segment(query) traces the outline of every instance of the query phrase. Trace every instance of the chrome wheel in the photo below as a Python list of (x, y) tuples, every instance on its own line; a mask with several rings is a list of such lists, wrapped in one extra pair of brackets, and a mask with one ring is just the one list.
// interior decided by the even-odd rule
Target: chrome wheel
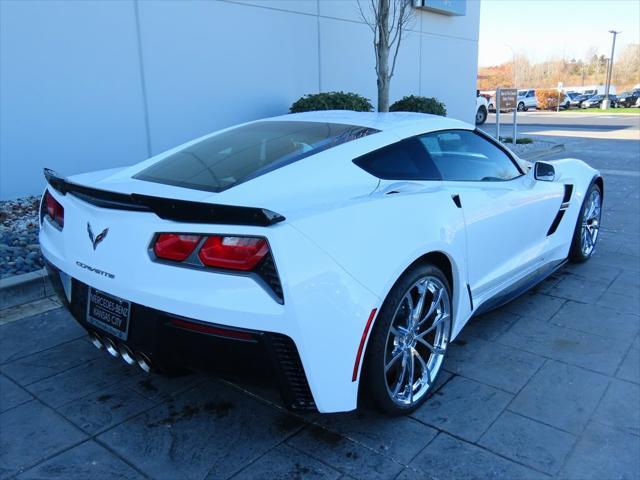
[(599, 232), (601, 212), (601, 196), (599, 190), (594, 188), (591, 192), (589, 196), (582, 220), (581, 235), (581, 248), (582, 254), (586, 257), (590, 256), (593, 253)]
[(448, 291), (442, 281), (434, 276), (425, 276), (413, 284), (406, 292), (399, 304), (392, 319), (385, 343), (384, 370), (387, 392), (394, 403), (406, 407), (418, 402), (430, 389), (441, 367), (449, 340), (451, 320), (451, 305)]

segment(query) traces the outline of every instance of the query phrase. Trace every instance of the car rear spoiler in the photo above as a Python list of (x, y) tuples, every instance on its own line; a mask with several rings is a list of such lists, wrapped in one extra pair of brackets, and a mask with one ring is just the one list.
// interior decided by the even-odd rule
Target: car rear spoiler
[(108, 191), (85, 186), (70, 181), (50, 169), (44, 168), (44, 175), (49, 185), (62, 195), (70, 194), (82, 200), (102, 208), (122, 210), (152, 212), (163, 219), (187, 223), (220, 224), (260, 226), (269, 226), (284, 221), (285, 217), (267, 209), (261, 208), (207, 203), (151, 196), (133, 193), (129, 194)]

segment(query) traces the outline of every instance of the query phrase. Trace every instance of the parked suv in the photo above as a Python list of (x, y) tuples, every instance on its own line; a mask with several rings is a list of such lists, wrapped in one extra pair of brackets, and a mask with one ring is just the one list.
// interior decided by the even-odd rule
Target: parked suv
[(535, 93), (535, 90), (519, 90), (518, 92), (517, 107), (518, 111), (526, 111), (530, 108), (537, 108), (537, 101)]
[(640, 97), (640, 89), (634, 89), (634, 90), (623, 92), (618, 98), (618, 102), (619, 106), (624, 107), (632, 107), (636, 105), (636, 103)]

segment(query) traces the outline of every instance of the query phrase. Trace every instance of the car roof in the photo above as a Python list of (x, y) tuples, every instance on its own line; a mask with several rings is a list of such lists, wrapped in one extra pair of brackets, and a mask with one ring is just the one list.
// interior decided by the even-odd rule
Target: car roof
[(354, 125), (383, 131), (400, 130), (419, 125), (424, 132), (448, 129), (473, 129), (474, 127), (467, 123), (453, 119), (435, 115), (411, 112), (389, 112), (385, 113), (373, 112), (360, 112), (345, 110), (325, 110), (290, 114), (270, 118), (265, 120), (280, 121), (301, 121), (333, 123)]

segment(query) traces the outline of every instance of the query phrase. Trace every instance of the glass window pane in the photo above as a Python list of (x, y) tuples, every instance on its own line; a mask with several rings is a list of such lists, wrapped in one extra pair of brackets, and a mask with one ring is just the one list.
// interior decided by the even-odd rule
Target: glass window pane
[(444, 180), (459, 181), (500, 181), (514, 179), (522, 174), (511, 159), (506, 153), (486, 139), (471, 131), (459, 130), (436, 132), (422, 136), (420, 140), (428, 152), (433, 162)]
[(421, 142), (415, 138), (411, 138), (387, 146), (362, 156), (354, 160), (355, 164), (369, 173), (381, 179), (398, 180), (441, 180), (440, 176)]
[(296, 121), (263, 121), (235, 128), (210, 137), (169, 156), (137, 174), (134, 178), (147, 181), (207, 191), (218, 192), (337, 145), (377, 132), (377, 130), (354, 125)]

